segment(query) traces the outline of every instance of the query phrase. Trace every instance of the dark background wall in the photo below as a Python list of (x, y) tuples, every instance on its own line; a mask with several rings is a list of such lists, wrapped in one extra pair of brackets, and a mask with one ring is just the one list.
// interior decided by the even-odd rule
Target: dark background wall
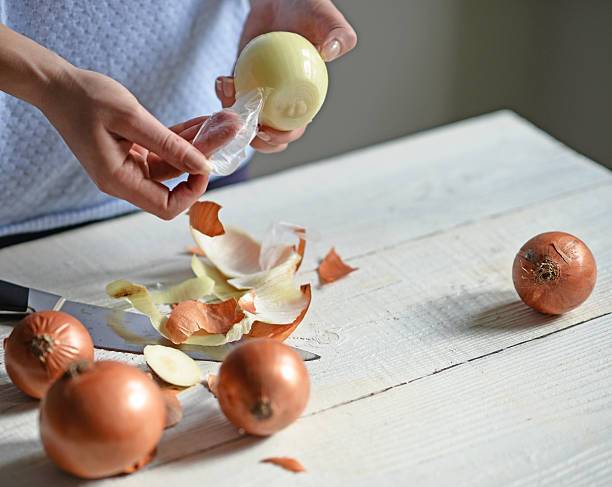
[(355, 51), (330, 65), (330, 88), (326, 104), (303, 138), (280, 155), (256, 155), (253, 167), (255, 175), (263, 175), (291, 166), (321, 159), (329, 156), (502, 108), (510, 108), (573, 148), (612, 169), (612, 0), (578, 0), (336, 0), (337, 4), (354, 26), (359, 36), (359, 44)]

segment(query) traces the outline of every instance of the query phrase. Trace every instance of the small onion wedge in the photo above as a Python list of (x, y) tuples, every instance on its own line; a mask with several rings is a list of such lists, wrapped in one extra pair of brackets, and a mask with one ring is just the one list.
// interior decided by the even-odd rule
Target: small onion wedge
[(159, 377), (167, 383), (182, 387), (188, 387), (196, 384), (200, 382), (201, 373), (199, 368), (194, 360), (183, 352), (177, 349), (160, 345), (148, 345), (144, 347), (144, 357), (147, 364), (155, 373)]

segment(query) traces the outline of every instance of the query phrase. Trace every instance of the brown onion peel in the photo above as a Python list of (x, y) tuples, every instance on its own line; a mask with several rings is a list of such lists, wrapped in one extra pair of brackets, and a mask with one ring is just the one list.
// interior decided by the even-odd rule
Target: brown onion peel
[(244, 314), (240, 308), (236, 299), (233, 298), (219, 303), (204, 303), (197, 301), (185, 301), (180, 303), (174, 308), (164, 325), (165, 334), (173, 343), (178, 344), (185, 342), (189, 337), (195, 334), (226, 334), (233, 326), (244, 318)]
[(513, 265), (513, 280), (516, 291), (523, 302), (537, 311), (547, 314), (556, 315), (562, 314), (578, 307), (589, 297), (596, 283), (597, 271), (595, 260), (590, 250), (582, 240), (568, 233), (555, 231), (537, 235), (524, 244), (516, 255)]
[(299, 355), (289, 347), (275, 340), (269, 339), (248, 340), (240, 345), (227, 356), (220, 368), (216, 385), (216, 393), (221, 409), (230, 422), (240, 429), (257, 436), (268, 436), (284, 428), (296, 420), (304, 410), (309, 397), (310, 383), (307, 370)]
[(165, 427), (166, 429), (174, 426), (182, 420), (183, 414), (182, 406), (177, 396), (180, 391), (173, 388), (162, 388), (161, 390), (164, 401), (166, 414), (165, 418)]
[(6, 370), (13, 383), (26, 394), (37, 399), (42, 398), (51, 384), (60, 377), (72, 362), (80, 360), (93, 360), (94, 356), (93, 342), (89, 333), (82, 323), (67, 313), (49, 310), (30, 314), (19, 323), (4, 342)]
[(268, 338), (280, 341), (286, 340), (296, 329), (300, 325), (307, 313), (310, 306), (312, 296), (310, 284), (306, 284), (300, 288), (306, 300), (306, 304), (299, 316), (291, 323), (284, 325), (270, 324), (259, 321), (255, 321), (252, 326), (250, 332), (245, 336), (248, 338)]
[(218, 216), (219, 211), (222, 207), (217, 203), (210, 201), (198, 201), (192, 205), (189, 211), (189, 225), (201, 233), (210, 237), (216, 237), (225, 233), (225, 229)]
[(166, 406), (160, 389), (146, 373), (128, 364), (111, 361), (85, 362), (74, 363), (63, 376), (52, 385), (41, 403), (40, 416), (40, 435), (46, 453), (57, 466), (78, 477), (93, 479), (135, 471), (150, 460), (161, 437), (166, 421)]
[(306, 471), (303, 465), (297, 460), (293, 458), (289, 457), (270, 457), (262, 460), (261, 459), (261, 463), (267, 463), (275, 465), (285, 469), (294, 473), (301, 473)]
[(347, 265), (336, 252), (333, 246), (321, 262), (317, 270), (321, 284), (328, 284), (336, 281), (358, 269)]

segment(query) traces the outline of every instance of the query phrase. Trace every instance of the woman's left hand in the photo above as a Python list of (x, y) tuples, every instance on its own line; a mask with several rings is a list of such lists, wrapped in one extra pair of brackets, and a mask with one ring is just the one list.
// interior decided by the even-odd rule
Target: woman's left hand
[[(240, 42), (240, 51), (253, 38), (264, 33), (276, 31), (288, 31), (297, 33), (308, 39), (319, 51), (326, 62), (339, 58), (355, 47), (357, 40), (356, 32), (330, 0), (252, 0), (250, 13), (246, 20)], [(263, 126), (251, 144), (258, 152), (269, 153), (281, 152), (286, 149), (288, 144), (300, 138), (305, 131), (305, 127), (290, 131), (280, 131)], [(224, 108), (233, 105), (235, 101), (235, 93), (233, 77), (222, 76), (216, 79), (215, 91)]]

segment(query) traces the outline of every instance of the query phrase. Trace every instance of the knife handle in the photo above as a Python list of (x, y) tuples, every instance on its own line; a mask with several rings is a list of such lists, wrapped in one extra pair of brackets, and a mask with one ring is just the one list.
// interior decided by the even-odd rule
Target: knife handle
[(29, 289), (19, 285), (5, 281), (0, 280), (0, 310), (4, 311), (19, 312), (27, 312), (28, 310)]

